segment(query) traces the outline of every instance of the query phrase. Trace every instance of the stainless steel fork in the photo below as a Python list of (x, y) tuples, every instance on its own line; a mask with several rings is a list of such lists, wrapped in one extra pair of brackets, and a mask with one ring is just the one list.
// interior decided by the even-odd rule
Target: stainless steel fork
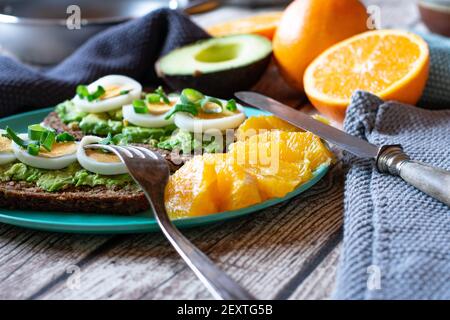
[(133, 146), (122, 146), (94, 144), (84, 146), (85, 149), (103, 149), (114, 153), (125, 163), (131, 176), (142, 188), (152, 208), (157, 221), (161, 229), (168, 240), (188, 265), (216, 299), (231, 300), (252, 300), (256, 298), (250, 294), (222, 271), (204, 254), (185, 237), (184, 237), (171, 221), (165, 209), (164, 200), (164, 192), (169, 176), (169, 169), (165, 159), (160, 155), (145, 148)]

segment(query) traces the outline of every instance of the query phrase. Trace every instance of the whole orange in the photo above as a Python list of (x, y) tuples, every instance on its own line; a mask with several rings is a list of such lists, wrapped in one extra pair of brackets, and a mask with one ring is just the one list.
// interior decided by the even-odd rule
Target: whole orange
[(365, 6), (358, 0), (296, 0), (289, 5), (284, 12), (273, 40), (273, 52), (283, 78), (294, 88), (303, 91), (303, 75), (308, 65), (322, 52), (334, 44), (352, 36), (367, 30), (367, 21), (368, 17)]

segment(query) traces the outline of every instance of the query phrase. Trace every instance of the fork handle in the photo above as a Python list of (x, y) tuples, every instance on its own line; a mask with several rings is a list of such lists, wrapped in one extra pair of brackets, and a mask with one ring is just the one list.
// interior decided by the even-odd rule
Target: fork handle
[(208, 289), (215, 299), (222, 300), (255, 300), (256, 298), (238, 284), (221, 270), (203, 253), (188, 240), (175, 226), (167, 216), (164, 205), (160, 205), (156, 202), (151, 201), (150, 197), (146, 194), (152, 207), (155, 212), (160, 212), (165, 214), (155, 214), (158, 224), (165, 235), (175, 249), (202, 282)]

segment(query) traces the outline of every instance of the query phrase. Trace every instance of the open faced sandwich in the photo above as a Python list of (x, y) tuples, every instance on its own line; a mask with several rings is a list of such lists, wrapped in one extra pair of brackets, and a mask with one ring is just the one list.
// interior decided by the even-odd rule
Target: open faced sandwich
[[(122, 145), (135, 144), (148, 148), (163, 155), (168, 162), (172, 175), (166, 188), (166, 208), (173, 218), (201, 215), (242, 208), (275, 197), (281, 197), (309, 179), (318, 167), (331, 161), (333, 156), (316, 136), (300, 130), (273, 116), (245, 117), (244, 108), (231, 99), (225, 100), (207, 96), (196, 90), (187, 88), (178, 93), (167, 94), (161, 87), (146, 94), (139, 83), (128, 77), (117, 75), (108, 75), (88, 85), (79, 85), (73, 98), (60, 104), (39, 124), (30, 124), (26, 133), (17, 132), (7, 126), (0, 134), (0, 207), (50, 211), (132, 214), (146, 210), (149, 206), (142, 191), (130, 176), (124, 164), (115, 155), (99, 150), (84, 150), (84, 145), (93, 143)], [(261, 153), (272, 158), (270, 162), (257, 156)]]

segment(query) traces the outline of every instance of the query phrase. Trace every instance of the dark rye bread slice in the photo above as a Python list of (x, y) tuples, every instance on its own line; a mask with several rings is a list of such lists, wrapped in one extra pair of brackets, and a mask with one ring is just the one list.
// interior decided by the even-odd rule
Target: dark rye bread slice
[[(105, 186), (94, 186), (96, 187), (82, 186), (78, 187), (72, 186), (56, 192), (48, 192), (31, 183), (20, 181), (11, 181), (7, 182), (0, 182), (0, 207), (11, 209), (20, 209), (42, 211), (77, 212), (113, 214), (122, 214), (131, 215), (148, 209), (149, 205), (145, 197), (144, 193), (135, 186), (109, 188)], [(171, 172), (175, 172), (185, 162), (192, 157), (189, 155), (181, 155), (175, 152), (151, 147), (144, 144), (139, 145), (150, 149), (162, 155), (167, 161)], [(72, 134), (79, 140), (83, 137), (83, 133), (78, 130), (74, 130), (63, 123), (59, 117), (55, 112), (51, 112), (43, 122), (45, 125), (53, 128), (60, 132), (66, 131)]]
[(86, 186), (78, 187), (70, 187), (57, 192), (47, 192), (32, 184), (24, 182), (9, 181), (11, 182), (0, 182), (0, 207), (11, 209), (20, 209), (42, 211), (77, 212), (117, 214), (122, 214), (131, 215), (148, 209), (149, 205), (143, 192), (132, 188), (119, 188), (111, 189), (104, 186), (100, 186), (90, 187)]

